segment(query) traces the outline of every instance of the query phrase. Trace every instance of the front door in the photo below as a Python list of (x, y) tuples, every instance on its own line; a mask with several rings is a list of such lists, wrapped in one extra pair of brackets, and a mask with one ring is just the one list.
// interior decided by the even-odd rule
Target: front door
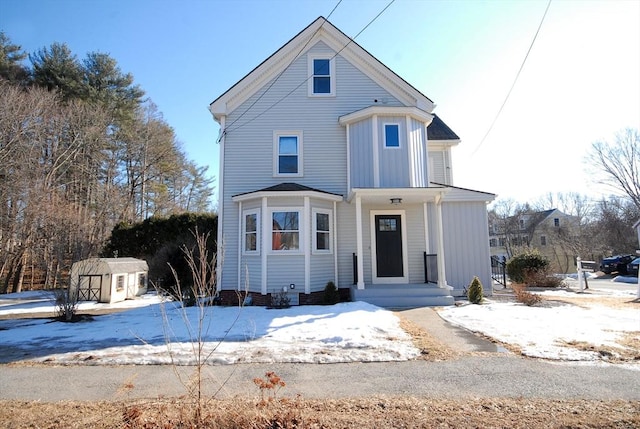
[(403, 260), (402, 226), (401, 215), (391, 214), (375, 215), (376, 264), (376, 276), (379, 278), (400, 278), (404, 277)]

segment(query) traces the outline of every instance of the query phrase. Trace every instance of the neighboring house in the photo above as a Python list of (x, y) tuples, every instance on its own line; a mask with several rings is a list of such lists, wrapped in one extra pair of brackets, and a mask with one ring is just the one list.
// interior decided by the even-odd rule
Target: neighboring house
[(209, 105), (210, 110), (221, 129), (220, 137), (218, 290), (223, 302), (237, 302), (237, 292), (247, 291), (256, 304), (268, 304), (272, 295), (287, 292), (292, 304), (321, 303), (326, 283), (335, 282), (342, 296), (388, 306), (447, 305), (478, 275), (488, 293), (492, 293), (486, 205), (495, 195), (452, 186), (451, 148), (459, 143), (459, 138), (433, 111), (435, 104), (321, 16)]
[(507, 219), (501, 219), (489, 214), (489, 242), (492, 257), (508, 259), (526, 249), (535, 249), (548, 258), (550, 262), (552, 270), (557, 273), (564, 273), (575, 272), (576, 266), (576, 255), (572, 248), (572, 238), (576, 234), (579, 223), (578, 217), (565, 214), (557, 209), (541, 211), (533, 211), (512, 216)]
[(79, 301), (97, 301), (103, 303), (113, 303), (135, 298), (147, 292), (148, 268), (146, 261), (139, 259), (127, 257), (121, 258), (90, 258), (73, 263), (70, 274), (70, 292), (77, 295)]

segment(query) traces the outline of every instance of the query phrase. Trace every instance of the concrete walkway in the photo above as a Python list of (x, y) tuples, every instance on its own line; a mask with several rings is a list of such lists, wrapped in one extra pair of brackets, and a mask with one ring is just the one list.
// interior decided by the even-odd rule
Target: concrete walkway
[(455, 326), (448, 322), (442, 319), (434, 309), (427, 307), (397, 311), (401, 316), (414, 323), (432, 335), (435, 339), (456, 351), (465, 352), (507, 352), (507, 350), (465, 329)]

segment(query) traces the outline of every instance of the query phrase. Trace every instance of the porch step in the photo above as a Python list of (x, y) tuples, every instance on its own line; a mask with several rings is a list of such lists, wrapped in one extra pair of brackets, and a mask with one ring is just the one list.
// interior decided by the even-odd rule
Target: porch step
[(351, 297), (352, 301), (363, 301), (380, 307), (389, 308), (413, 308), (429, 306), (445, 306), (454, 305), (454, 298), (449, 290), (439, 288), (432, 284), (418, 284), (400, 285), (396, 284), (386, 285), (366, 285), (364, 289), (359, 289), (355, 286), (351, 286)]

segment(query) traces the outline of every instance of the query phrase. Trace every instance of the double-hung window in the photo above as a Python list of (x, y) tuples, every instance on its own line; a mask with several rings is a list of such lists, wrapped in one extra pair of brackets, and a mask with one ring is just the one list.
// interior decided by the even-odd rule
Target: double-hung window
[(330, 210), (318, 209), (313, 209), (313, 253), (330, 253), (332, 250), (332, 218)]
[(258, 231), (259, 221), (259, 215), (258, 210), (248, 210), (244, 211), (243, 220), (243, 234), (244, 240), (243, 250), (245, 254), (255, 254), (259, 253), (259, 235)]
[(399, 124), (384, 124), (384, 140), (385, 148), (400, 148), (400, 143)]
[(300, 211), (290, 210), (292, 211), (272, 211), (272, 232), (271, 237), (272, 241), (271, 246), (272, 251), (277, 252), (298, 252), (300, 249)]
[(274, 176), (302, 176), (302, 132), (274, 132)]
[(334, 60), (329, 56), (310, 55), (308, 64), (309, 74), (309, 96), (335, 96), (335, 69)]

